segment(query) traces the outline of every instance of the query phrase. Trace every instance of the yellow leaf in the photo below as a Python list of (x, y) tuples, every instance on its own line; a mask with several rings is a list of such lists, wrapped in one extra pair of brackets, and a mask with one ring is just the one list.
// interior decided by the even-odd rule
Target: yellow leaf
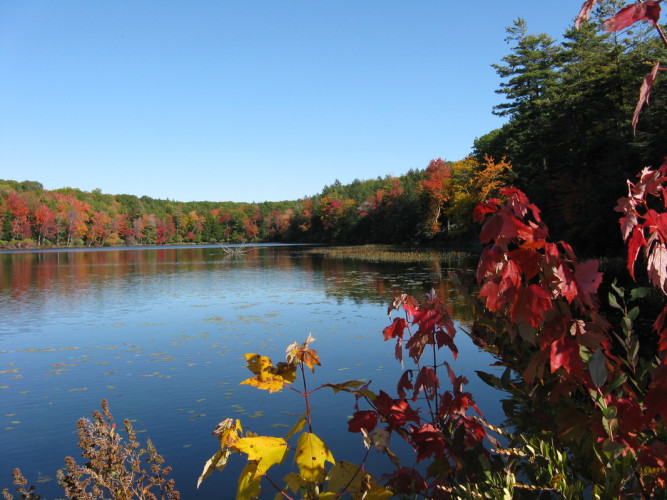
[(306, 432), (300, 435), (298, 440), (295, 459), (299, 469), (300, 475), (307, 481), (311, 481), (317, 483), (321, 482), (325, 476), (325, 462), (336, 463), (330, 451), (324, 442), (314, 434)]
[(249, 462), (239, 476), (236, 500), (250, 500), (259, 496), (260, 492), (260, 485), (261, 477), (253, 479), (257, 466), (257, 464), (253, 462)]
[(393, 493), (377, 483), (370, 481), (370, 489), (365, 493), (364, 500), (384, 500), (392, 497)]
[(334, 499), (338, 497), (337, 496), (336, 493), (328, 492), (324, 492), (319, 495), (318, 498), (320, 500)]
[(218, 437), (221, 444), (221, 450), (225, 451), (226, 448), (232, 446), (237, 441), (242, 430), (241, 424), (239, 419), (227, 418), (219, 423), (212, 434)]
[(291, 491), (297, 494), (299, 490), (306, 487), (306, 481), (299, 475), (293, 472), (286, 475), (283, 479)]
[(347, 491), (359, 491), (361, 487), (361, 482), (364, 474), (358, 465), (344, 461), (338, 461), (332, 468), (329, 475), (328, 488), (330, 491), (337, 492), (341, 490), (347, 486)]
[(304, 412), (299, 418), (295, 424), (290, 430), (285, 437), (285, 440), (288, 440), (294, 435), (302, 430), (306, 422), (306, 420), (307, 412)]
[(288, 453), (287, 442), (281, 438), (262, 436), (256, 437), (249, 437), (241, 438), (234, 444), (233, 448), (238, 452), (247, 453), (249, 461), (256, 461), (257, 465), (252, 479), (262, 476), (272, 466), (283, 462)]
[(267, 390), (272, 393), (279, 391), (283, 388), (283, 383), (290, 383), (294, 381), (296, 377), (296, 366), (283, 363), (279, 363), (277, 367), (274, 367), (271, 361), (268, 357), (250, 353), (245, 354), (249, 370), (256, 376), (245, 380), (241, 384), (254, 386), (260, 389)]
[(199, 477), (197, 483), (197, 489), (198, 489), (203, 480), (210, 476), (213, 471), (217, 468), (219, 470), (223, 470), (227, 462), (230, 452), (229, 450), (220, 450), (208, 460), (205, 465), (202, 473)]

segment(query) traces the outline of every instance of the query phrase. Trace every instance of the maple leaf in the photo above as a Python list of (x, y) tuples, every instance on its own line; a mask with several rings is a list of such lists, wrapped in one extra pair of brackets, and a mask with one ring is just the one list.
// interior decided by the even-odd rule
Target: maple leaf
[(427, 366), (423, 366), (419, 372), (414, 385), (414, 391), (412, 401), (416, 401), (418, 394), (423, 390), (430, 400), (435, 397), (439, 384), (439, 380), (435, 371), (431, 368)]
[(413, 430), (411, 437), (417, 452), (417, 463), (429, 457), (434, 455), (438, 458), (443, 458), (446, 447), (442, 432), (431, 424), (427, 423)]
[(256, 354), (246, 352), (245, 357), (248, 364), (248, 369), (256, 376), (245, 380), (240, 383), (242, 385), (250, 385), (273, 393), (281, 390), (284, 383), (292, 383), (296, 378), (296, 366), (292, 364), (279, 363), (278, 366), (274, 367), (270, 358)]
[(549, 292), (537, 284), (531, 284), (526, 287), (520, 287), (510, 308), (513, 322), (516, 323), (521, 320), (534, 327), (539, 327), (546, 313), (552, 309), (551, 296)]
[(386, 341), (393, 338), (397, 338), (402, 339), (404, 334), (404, 330), (408, 327), (407, 323), (404, 318), (394, 318), (392, 324), (383, 329), (384, 340)]
[(412, 383), (412, 376), (413, 370), (406, 370), (400, 378), (397, 387), (397, 391), (398, 395), (402, 398), (406, 398), (406, 390), (412, 390), (414, 387)]
[(667, 248), (660, 244), (654, 244), (648, 258), (647, 269), (650, 281), (655, 286), (661, 289), (667, 295)]
[(402, 427), (410, 421), (419, 425), (420, 419), (418, 412), (411, 407), (407, 401), (399, 400), (394, 402), (390, 408), (386, 418), (390, 429), (398, 428)]
[(242, 437), (234, 444), (233, 448), (240, 453), (244, 453), (248, 455), (248, 461), (255, 461), (257, 465), (250, 478), (253, 480), (265, 474), (268, 470), (272, 466), (283, 462), (288, 453), (288, 449), (286, 441), (281, 438), (266, 436)]
[(305, 432), (299, 436), (295, 458), (301, 476), (304, 480), (317, 483), (323, 480), (325, 476), (325, 462), (335, 464), (335, 460), (329, 449), (326, 445), (319, 437), (312, 433)]
[(585, 304), (591, 306), (593, 305), (593, 297), (596, 293), (604, 274), (598, 272), (599, 263), (595, 258), (582, 263), (575, 263), (575, 279), (580, 297)]
[(255, 472), (257, 468), (257, 464), (254, 462), (249, 462), (244, 468), (239, 476), (236, 498), (238, 500), (249, 500), (257, 498), (260, 494), (261, 482), (261, 477), (255, 477)]
[(630, 274), (633, 279), (635, 279), (634, 266), (637, 256), (639, 252), (643, 246), (647, 245), (643, 232), (639, 227), (635, 227), (628, 243), (628, 262), (627, 267)]
[(417, 470), (408, 467), (402, 466), (390, 474), (383, 475), (383, 479), (387, 479), (387, 485), (397, 492), (407, 494), (411, 496), (416, 492), (422, 492), (427, 490), (427, 484)]
[(605, 21), (606, 31), (610, 32), (622, 30), (638, 21), (643, 20), (649, 21), (651, 24), (656, 25), (660, 16), (660, 2), (663, 0), (648, 0), (643, 2), (630, 5), (621, 9), (615, 16)]
[(645, 77), (640, 88), (640, 95), (632, 119), (633, 130), (636, 136), (636, 128), (638, 123), (639, 115), (644, 104), (649, 105), (649, 97), (660, 68), (660, 63), (656, 62), (650, 72)]
[(352, 418), (348, 422), (348, 432), (361, 432), (361, 429), (364, 429), (368, 432), (372, 432), (377, 425), (378, 413), (372, 410), (366, 410), (362, 411), (358, 411), (354, 413)]
[(480, 444), (487, 435), (487, 434), (483, 426), (478, 422), (472, 418), (464, 415), (458, 415), (456, 421), (464, 430), (464, 445), (470, 448), (474, 448)]
[(575, 28), (578, 30), (580, 27), (581, 23), (588, 20), (591, 12), (592, 12), (593, 8), (597, 2), (597, 0), (586, 0), (583, 4), (579, 13), (575, 21)]
[(309, 345), (315, 340), (310, 332), (307, 338), (300, 346), (295, 342), (289, 345), (286, 350), (286, 355), (287, 363), (291, 365), (297, 362), (297, 361), (302, 363), (309, 367), (314, 374), (314, 365), (321, 366), (321, 364), (315, 350), (309, 348)]
[(558, 368), (563, 367), (571, 376), (581, 377), (583, 373), (584, 365), (579, 352), (579, 344), (573, 340), (568, 338), (562, 338), (551, 343), (551, 353), (550, 360), (552, 373), (556, 371)]

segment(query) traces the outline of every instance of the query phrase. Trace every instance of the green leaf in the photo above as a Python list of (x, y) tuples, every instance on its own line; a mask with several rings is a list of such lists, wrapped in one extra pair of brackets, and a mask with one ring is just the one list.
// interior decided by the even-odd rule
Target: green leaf
[(628, 313), (628, 317), (633, 321), (635, 321), (637, 318), (639, 314), (639, 308), (638, 306), (634, 306)]
[(610, 306), (617, 309), (622, 310), (623, 310), (621, 306), (618, 303), (616, 297), (613, 293), (609, 292), (608, 297), (608, 301)]
[(621, 326), (624, 334), (627, 335), (632, 329), (633, 324), (631, 319), (627, 317), (623, 317), (621, 321)]
[(593, 353), (588, 362), (588, 367), (593, 383), (596, 387), (600, 387), (605, 384), (607, 379), (606, 358), (602, 349), (599, 349)]
[(475, 370), (475, 372), (479, 377), (483, 381), (488, 385), (492, 387), (500, 389), (503, 388), (503, 383), (501, 379), (494, 375), (481, 371)]
[(624, 384), (627, 380), (627, 374), (623, 373), (617, 377), (608, 385), (606, 389), (605, 394), (609, 394), (614, 390)]
[(645, 287), (637, 287), (639, 288), (632, 289), (630, 293), (631, 295), (631, 300), (634, 300), (639, 298), (643, 298), (648, 294), (649, 290), (649, 288)]
[(608, 420), (610, 420), (617, 417), (617, 410), (615, 406), (610, 406), (606, 408), (605, 408), (602, 413), (604, 418)]

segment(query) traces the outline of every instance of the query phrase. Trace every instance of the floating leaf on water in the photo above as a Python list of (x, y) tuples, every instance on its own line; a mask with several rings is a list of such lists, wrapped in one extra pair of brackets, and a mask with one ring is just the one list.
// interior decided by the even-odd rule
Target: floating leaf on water
[(30, 392), (31, 391), (25, 390), (23, 391), (21, 391), (20, 394), (26, 394)]
[(198, 403), (200, 403), (206, 400), (206, 398), (202, 398), (195, 401)]
[(39, 476), (37, 480), (36, 479), (36, 483), (44, 483), (49, 482), (54, 480), (51, 477), (47, 476)]
[(342, 371), (349, 370), (349, 368), (347, 367), (341, 367), (343, 368), (338, 368), (338, 371)]
[(5, 386), (0, 386), (0, 389), (6, 389), (10, 387), (7, 385), (3, 385)]
[(192, 444), (187, 444), (183, 445), (183, 448), (188, 448), (192, 446)]
[(115, 390), (116, 388), (115, 386), (111, 385), (107, 385), (106, 387), (111, 390)]
[(16, 420), (17, 421), (11, 421), (10, 423), (14, 425), (20, 424), (20, 421)]
[(269, 426), (272, 428), (288, 428), (289, 426), (289, 425), (282, 423), (274, 423)]

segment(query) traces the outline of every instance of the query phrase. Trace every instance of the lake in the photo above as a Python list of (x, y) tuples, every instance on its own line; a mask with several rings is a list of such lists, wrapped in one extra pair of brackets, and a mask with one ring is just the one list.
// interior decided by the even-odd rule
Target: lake
[[(251, 376), (243, 356), (247, 351), (268, 356), (275, 362), (284, 360), (286, 346), (295, 341), (303, 342), (311, 332), (322, 366), (307, 375), (309, 389), (324, 383), (357, 379), (372, 380), (371, 389), (393, 395), (402, 369), (394, 357), (394, 342), (383, 343), (382, 329), (389, 324), (386, 308), (396, 293), (405, 292), (420, 298), (432, 288), (447, 299), (460, 326), (470, 320), (470, 311), (448, 281), (446, 269), (439, 263), (397, 265), (332, 260), (309, 254), (306, 246), (262, 245), (245, 248), (240, 256), (229, 256), (221, 246), (55, 250), (0, 253), (0, 437), (0, 489), (11, 486), (11, 470), (18, 466), (44, 499), (64, 496), (54, 477), (68, 454), (82, 463), (76, 437), (76, 420), (99, 408), (100, 399), (107, 398), (116, 422), (130, 417), (142, 443), (149, 437), (174, 471), (172, 475), (183, 498), (232, 498), (238, 474), (245, 463), (241, 456), (233, 456), (224, 473), (216, 472), (195, 491), (196, 481), (205, 462), (219, 447), (211, 432), (226, 417), (240, 418), (245, 430), (282, 437), (304, 410), (303, 400), (287, 389), (273, 395), (238, 383)], [(335, 458), (359, 462), (365, 454), (360, 435), (347, 432), (347, 417), (354, 412), (354, 396), (325, 389), (312, 394), (314, 432), (330, 445)], [(493, 371), (491, 357), (474, 346), (461, 331), (455, 339), (460, 352), (457, 362), (446, 356), (456, 373), (467, 376), (470, 390), (490, 423), (502, 422), (501, 396), (480, 381), (473, 370)], [(389, 469), (387, 458), (378, 455), (370, 460), (371, 473)]]

